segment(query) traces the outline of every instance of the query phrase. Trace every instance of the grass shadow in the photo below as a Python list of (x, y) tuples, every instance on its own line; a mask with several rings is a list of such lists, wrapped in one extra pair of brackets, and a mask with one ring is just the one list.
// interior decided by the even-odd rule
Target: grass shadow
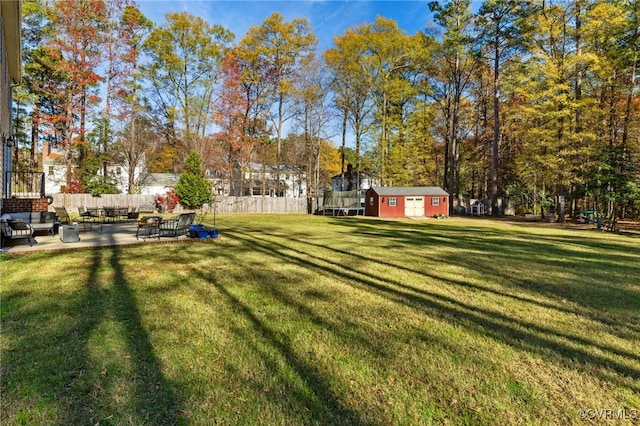
[[(120, 424), (125, 422), (163, 424), (179, 424), (181, 420), (178, 407), (179, 401), (170, 384), (162, 376), (161, 368), (142, 324), (133, 294), (121, 268), (118, 249), (108, 250), (90, 250), (75, 257), (77, 261), (52, 283), (39, 283), (37, 287), (12, 284), (11, 289), (2, 291), (2, 357), (0, 383), (2, 394), (1, 423), (69, 425), (74, 424)], [(95, 352), (96, 339), (125, 340), (133, 375), (124, 377), (124, 370), (111, 371), (98, 361), (101, 355)], [(133, 399), (115, 402), (107, 390), (123, 383), (127, 384), (134, 382)], [(85, 276), (82, 286), (72, 287), (65, 283), (76, 280), (79, 273)], [(117, 324), (114, 328), (123, 331), (123, 336), (109, 335), (114, 318)], [(41, 256), (55, 262), (56, 254), (32, 256), (35, 261)], [(105, 278), (105, 272), (111, 266), (116, 276), (112, 279)], [(113, 364), (127, 364), (126, 360), (116, 359)]]
[[(637, 364), (637, 355), (601, 344), (596, 341), (573, 335), (560, 333), (547, 327), (502, 314), (498, 311), (471, 305), (429, 290), (408, 285), (402, 282), (372, 274), (365, 269), (355, 269), (347, 262), (337, 265), (328, 261), (324, 257), (300, 250), (300, 244), (293, 248), (285, 243), (264, 238), (264, 228), (258, 236), (249, 232), (241, 233), (227, 230), (227, 234), (253, 248), (306, 268), (315, 270), (322, 274), (332, 275), (335, 279), (344, 281), (347, 285), (367, 289), (396, 302), (408, 305), (449, 322), (463, 325), (468, 329), (496, 339), (516, 348), (541, 355), (551, 360), (575, 367), (577, 359), (585, 370), (590, 370), (593, 365), (600, 367), (597, 374), (604, 380), (610, 380), (636, 391), (640, 391), (640, 386), (625, 381), (621, 381), (619, 377), (628, 377), (637, 382), (640, 378), (640, 368)], [(599, 347), (605, 355), (592, 352), (591, 347)]]

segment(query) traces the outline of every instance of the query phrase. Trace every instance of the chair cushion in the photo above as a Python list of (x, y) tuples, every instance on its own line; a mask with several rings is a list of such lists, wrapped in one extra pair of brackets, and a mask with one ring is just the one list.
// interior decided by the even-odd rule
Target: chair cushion
[(24, 230), (28, 229), (28, 227), (26, 223), (21, 219), (13, 219), (9, 221), (10, 227), (14, 230)]
[(55, 223), (57, 220), (57, 218), (53, 212), (41, 212), (40, 215), (40, 223)]

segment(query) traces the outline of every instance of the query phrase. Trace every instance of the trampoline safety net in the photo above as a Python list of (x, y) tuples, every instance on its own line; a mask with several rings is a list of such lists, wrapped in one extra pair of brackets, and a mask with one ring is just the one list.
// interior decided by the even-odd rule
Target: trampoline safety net
[(323, 208), (330, 208), (334, 207), (341, 208), (357, 208), (361, 207), (360, 203), (362, 191), (352, 190), (354, 191), (325, 191), (323, 199)]

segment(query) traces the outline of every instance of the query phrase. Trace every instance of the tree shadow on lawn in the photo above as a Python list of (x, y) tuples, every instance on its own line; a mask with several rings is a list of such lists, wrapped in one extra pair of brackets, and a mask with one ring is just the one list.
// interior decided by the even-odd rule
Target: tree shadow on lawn
[[(360, 220), (334, 220), (333, 223), (351, 229), (356, 235), (367, 235), (373, 238), (382, 238), (386, 241), (396, 241), (417, 246), (437, 246), (442, 244), (454, 248), (484, 250), (489, 254), (494, 254), (500, 243), (504, 243), (504, 249), (508, 251), (510, 243), (519, 247), (520, 251), (526, 250), (528, 254), (540, 256), (546, 252), (554, 259), (561, 259), (567, 254), (588, 262), (592, 265), (607, 267), (623, 262), (637, 262), (640, 258), (640, 247), (635, 240), (637, 236), (624, 236), (624, 240), (629, 242), (628, 247), (621, 247), (618, 242), (602, 240), (601, 235), (606, 237), (621, 234), (604, 234), (594, 231), (584, 230), (564, 229), (568, 234), (561, 236), (548, 235), (536, 232), (540, 227), (509, 223), (509, 227), (493, 228), (483, 221), (486, 226), (463, 226), (442, 224), (438, 221), (389, 221), (370, 219)], [(570, 245), (582, 250), (579, 252), (562, 248), (558, 244)], [(616, 257), (607, 257), (605, 253), (615, 253)]]
[[(302, 422), (310, 424), (340, 424), (363, 425), (371, 423), (362, 419), (360, 414), (344, 404), (334, 391), (325, 375), (311, 363), (305, 360), (293, 349), (290, 335), (272, 328), (254, 312), (254, 308), (233, 294), (221, 283), (215, 275), (203, 270), (193, 268), (191, 274), (211, 284), (224, 298), (232, 311), (247, 319), (254, 333), (250, 333), (238, 327), (228, 326), (251, 351), (258, 354), (273, 377), (278, 378), (286, 392), (277, 389), (267, 390), (257, 377), (254, 383), (243, 383), (252, 388), (258, 394), (265, 395), (271, 393), (270, 402), (281, 406), (284, 411), (291, 411), (293, 406), (301, 418), (285, 418), (284, 422)], [(310, 311), (305, 309), (291, 299), (287, 299), (302, 315), (309, 314), (314, 323), (329, 328), (335, 327)], [(263, 339), (279, 354), (277, 358), (255, 341)], [(261, 282), (261, 273), (257, 267), (254, 271), (257, 282)], [(293, 378), (278, 358), (282, 359), (294, 374)], [(236, 374), (248, 374), (243, 371)], [(271, 292), (272, 297), (276, 293)]]
[[(640, 276), (640, 249), (631, 239), (629, 245), (621, 246), (615, 241), (602, 241), (598, 233), (591, 236), (580, 237), (575, 230), (567, 229), (567, 235), (558, 236), (542, 235), (517, 228), (459, 227), (430, 222), (421, 222), (418, 227), (413, 222), (388, 222), (383, 226), (376, 226), (376, 220), (362, 222), (347, 222), (347, 226), (352, 227), (358, 236), (363, 228), (376, 233), (379, 240), (400, 242), (401, 247), (444, 247), (445, 250), (429, 252), (424, 254), (446, 263), (460, 266), (474, 274), (491, 278), (483, 288), (498, 284), (507, 291), (514, 289), (520, 294), (540, 295), (558, 305), (566, 305), (569, 301), (570, 311), (613, 327), (613, 333), (624, 339), (635, 339), (638, 335), (630, 335), (628, 331), (640, 334), (640, 283), (634, 283), (632, 277)], [(526, 262), (526, 269), (518, 272), (518, 265)], [(474, 287), (473, 283), (459, 282), (463, 286)], [(558, 310), (567, 311), (566, 307), (556, 306)], [(531, 276), (531, 271), (536, 271), (536, 276)]]
[[(423, 255), (440, 258), (445, 262), (455, 264), (501, 278), (501, 282), (508, 282), (527, 292), (535, 292), (553, 300), (571, 300), (578, 306), (586, 304), (593, 313), (605, 308), (610, 311), (624, 309), (635, 315), (640, 305), (640, 285), (635, 288), (618, 285), (614, 280), (617, 275), (629, 277), (640, 276), (640, 248), (621, 247), (613, 242), (603, 242), (596, 239), (582, 238), (571, 235), (565, 238), (523, 233), (509, 229), (471, 228), (467, 227), (463, 229), (429, 223), (383, 222), (385, 226), (379, 226), (379, 221), (372, 220), (367, 222), (345, 221), (340, 223), (352, 228), (355, 234), (363, 235), (363, 228), (380, 241), (371, 243), (383, 247), (388, 242), (397, 242), (402, 247), (435, 247), (434, 251)], [(553, 274), (574, 274), (578, 281), (584, 270), (595, 271), (589, 275), (590, 280), (597, 281), (598, 285), (583, 286), (582, 282), (548, 283), (529, 279), (525, 276), (513, 277), (505, 266), (526, 261), (528, 269), (535, 269)], [(608, 256), (592, 252), (594, 247), (616, 255)], [(603, 315), (599, 319), (607, 323), (611, 320)], [(436, 250), (441, 247), (449, 250), (442, 254)], [(559, 247), (560, 243), (570, 247)], [(625, 321), (624, 326), (630, 325)]]
[[(472, 276), (481, 277), (484, 284), (471, 283), (466, 277), (448, 280), (453, 285), (492, 293), (498, 296), (588, 318), (613, 327), (612, 333), (624, 339), (635, 338), (629, 335), (628, 331), (640, 332), (638, 309), (640, 305), (640, 293), (633, 287), (619, 285), (613, 280), (616, 276), (626, 278), (640, 275), (640, 269), (629, 265), (640, 264), (640, 249), (636, 257), (633, 250), (626, 250), (632, 260), (626, 265), (585, 251), (584, 245), (592, 241), (576, 241), (573, 236), (546, 241), (534, 240), (528, 235), (511, 230), (495, 230), (484, 228), (458, 229), (454, 227), (416, 222), (370, 220), (362, 222), (350, 220), (336, 221), (353, 229), (356, 236), (372, 235), (373, 240), (364, 241), (363, 247), (355, 247), (351, 250), (336, 248), (340, 243), (330, 246), (316, 242), (311, 238), (297, 239), (288, 235), (287, 240), (305, 245), (310, 245), (349, 257), (348, 264), (354, 265), (356, 260), (373, 262), (439, 280), (447, 281), (436, 269), (422, 270), (411, 267), (425, 256), (434, 261), (460, 266), (468, 270)], [(388, 241), (404, 250), (403, 265), (361, 254), (369, 247), (390, 249)], [(598, 282), (598, 285), (583, 284), (583, 270), (587, 268), (598, 271), (589, 275), (589, 280)], [(517, 274), (505, 266), (521, 264), (526, 262), (527, 270)], [(530, 277), (530, 270), (543, 271), (544, 279)], [(281, 237), (281, 233), (261, 229), (260, 234)], [(606, 244), (606, 248), (620, 254), (622, 250), (614, 244)], [(445, 250), (424, 251), (424, 247), (444, 248)], [(556, 243), (571, 244), (570, 248), (557, 247)], [(573, 281), (567, 282), (566, 276), (575, 275)], [(252, 228), (237, 228), (252, 233)], [(598, 262), (595, 269), (594, 260)]]
[[(604, 380), (611, 381), (640, 392), (640, 386), (622, 381), (614, 374), (610, 374), (608, 370), (631, 379), (636, 383), (640, 378), (640, 369), (637, 362), (638, 355), (602, 344), (597, 341), (558, 332), (541, 325), (521, 320), (495, 311), (461, 302), (451, 297), (414, 287), (392, 279), (376, 275), (364, 270), (357, 270), (347, 264), (337, 265), (318, 255), (300, 251), (300, 246), (293, 247), (258, 236), (229, 230), (225, 232), (231, 237), (243, 242), (249, 247), (316, 271), (357, 288), (367, 289), (396, 302), (408, 305), (451, 323), (461, 324), (471, 330), (503, 342), (513, 347), (535, 353), (554, 361), (560, 362), (572, 368), (577, 367), (576, 360), (583, 364), (579, 367), (599, 376)], [(589, 350), (593, 347), (599, 347), (605, 354), (601, 355)], [(589, 364), (600, 367), (595, 374), (589, 368)], [(430, 277), (425, 275), (425, 278), (443, 280), (439, 277)], [(361, 257), (352, 253), (354, 259)], [(616, 357), (624, 359), (619, 362)]]
[[(129, 420), (137, 423), (180, 424), (177, 398), (170, 385), (162, 376), (161, 368), (142, 324), (135, 300), (120, 264), (120, 249), (92, 250), (89, 264), (78, 265), (77, 269), (67, 271), (68, 276), (86, 273), (86, 283), (77, 289), (65, 288), (58, 292), (54, 282), (50, 291), (10, 292), (3, 299), (3, 335), (8, 342), (2, 363), (3, 423), (89, 424)], [(90, 341), (95, 332), (99, 332), (109, 317), (115, 318), (125, 334), (124, 339), (133, 369), (133, 377), (123, 377), (114, 372), (106, 371), (92, 361), (92, 351), (101, 350)], [(119, 403), (105, 395), (105, 390), (120, 382), (133, 383), (133, 400)], [(108, 262), (114, 273), (113, 281), (106, 281), (98, 274)]]
[(179, 413), (180, 409), (180, 402), (173, 385), (163, 376), (161, 364), (154, 353), (154, 349), (148, 334), (144, 328), (134, 295), (131, 290), (131, 285), (124, 275), (123, 269), (119, 261), (120, 249), (114, 248), (112, 252), (111, 263), (114, 273), (114, 291), (115, 301), (113, 305), (116, 317), (126, 331), (126, 336), (127, 349), (131, 357), (135, 373), (135, 395), (134, 406), (135, 412), (147, 423), (172, 425), (187, 422)]
[[(495, 296), (514, 302), (520, 302), (568, 314), (578, 315), (613, 327), (612, 334), (624, 339), (630, 339), (638, 337), (629, 331), (640, 333), (640, 325), (635, 325), (629, 322), (629, 316), (623, 319), (611, 317), (609, 310), (585, 308), (579, 293), (572, 289), (558, 289), (557, 285), (547, 284), (540, 282), (536, 283), (528, 279), (514, 277), (507, 274), (498, 266), (492, 268), (485, 259), (477, 258), (465, 252), (458, 255), (445, 254), (443, 262), (452, 263), (480, 273), (485, 277), (497, 278), (489, 282), (485, 279), (484, 284), (473, 283), (465, 277), (457, 279), (443, 276), (433, 269), (427, 270), (406, 266), (413, 264), (409, 258), (405, 258), (406, 263), (399, 264), (313, 242), (307, 240), (299, 241), (299, 243), (338, 253), (359, 261), (372, 262), (410, 273), (420, 275), (435, 281), (441, 281), (457, 287), (461, 287), (484, 293), (490, 293)], [(621, 291), (617, 288), (603, 285), (593, 289), (587, 288), (588, 296), (596, 298), (596, 307), (602, 307), (603, 303), (598, 303), (600, 297), (609, 299), (613, 293), (616, 299), (620, 299), (624, 306), (628, 305), (632, 315), (638, 314), (636, 307), (640, 302), (633, 291), (627, 290)], [(502, 265), (509, 262), (509, 256), (504, 258), (493, 256), (493, 265)], [(566, 293), (567, 298), (571, 299), (575, 302), (567, 305), (567, 300), (562, 297), (560, 293)], [(612, 303), (613, 307), (620, 308), (620, 304)], [(613, 347), (605, 350), (616, 351)], [(636, 357), (640, 360), (640, 356), (629, 354)], [(521, 273), (520, 277), (527, 276)]]

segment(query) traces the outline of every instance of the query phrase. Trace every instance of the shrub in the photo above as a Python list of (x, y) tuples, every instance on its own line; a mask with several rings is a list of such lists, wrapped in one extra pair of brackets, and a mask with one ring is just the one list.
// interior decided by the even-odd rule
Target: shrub
[(180, 201), (180, 198), (172, 187), (164, 196), (159, 194), (155, 196), (156, 209), (161, 212), (172, 212)]
[(191, 151), (186, 159), (185, 168), (179, 178), (175, 188), (175, 193), (179, 196), (181, 204), (186, 207), (192, 209), (200, 209), (203, 205), (212, 202), (212, 184), (206, 179), (204, 170), (202, 166), (202, 159), (196, 151)]

